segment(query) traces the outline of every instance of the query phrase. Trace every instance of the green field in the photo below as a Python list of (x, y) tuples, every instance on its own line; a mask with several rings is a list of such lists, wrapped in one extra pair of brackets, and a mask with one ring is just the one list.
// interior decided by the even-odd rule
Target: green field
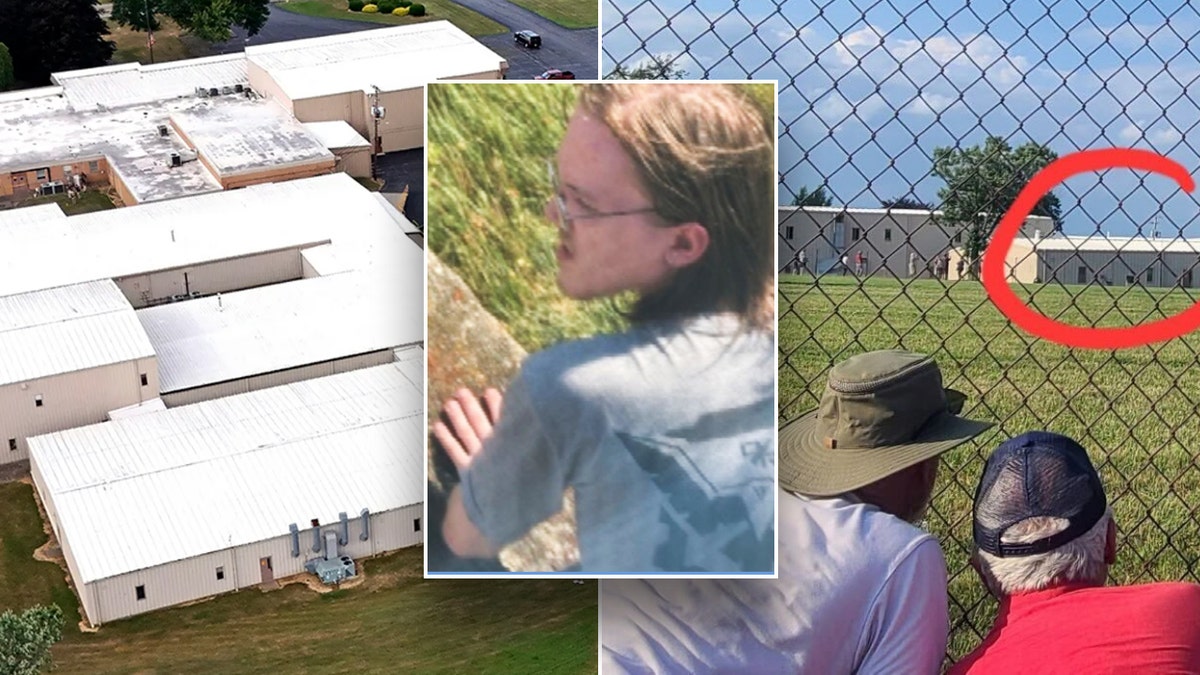
[(564, 27), (573, 29), (597, 27), (598, 23), (598, 2), (591, 0), (509, 0), (513, 3), (534, 12)]
[(421, 4), (425, 5), (428, 14), (421, 17), (399, 16), (388, 14), (353, 12), (348, 11), (347, 0), (292, 0), (278, 3), (277, 7), (284, 10), (315, 17), (330, 18), (391, 25), (408, 25), (437, 20), (449, 20), (462, 30), (472, 36), (492, 35), (506, 32), (506, 27), (474, 11), (448, 0), (424, 0)]
[[(943, 541), (951, 577), (952, 654), (959, 657), (974, 647), (991, 624), (995, 609), (966, 560), (970, 542), (970, 503), (985, 456), (1003, 439), (1029, 430), (1045, 429), (1073, 436), (1088, 449), (1103, 478), (1119, 527), (1118, 561), (1110, 577), (1117, 583), (1155, 580), (1196, 579), (1200, 552), (1200, 524), (1192, 506), (1200, 500), (1196, 457), (1200, 444), (1200, 422), (1196, 418), (1200, 389), (1197, 373), (1200, 333), (1161, 344), (1116, 352), (1067, 349), (1029, 336), (1015, 327), (991, 304), (979, 282), (900, 281), (827, 277), (816, 283), (808, 276), (780, 275), (780, 415), (786, 420), (816, 406), (831, 364), (863, 351), (899, 347), (936, 355), (948, 385), (969, 395), (965, 413), (998, 422), (996, 429), (945, 455), (928, 527)], [(1197, 301), (1196, 290), (1046, 286), (1015, 287), (1016, 292), (1042, 313), (1073, 325), (1126, 326), (1179, 313)]]
[(105, 625), (96, 634), (78, 631), (77, 602), (58, 566), (33, 560), (32, 552), (47, 540), (28, 483), (3, 483), (0, 487), (0, 611), (57, 602), (67, 618), (63, 639), (53, 650), (56, 673), (376, 673), (419, 672), (423, 673), (596, 672), (597, 595), (595, 581), (576, 586), (571, 580), (423, 580), (420, 547), (365, 561), (365, 579), (360, 586), (321, 595), (296, 584), (268, 593), (249, 588), (192, 605), (158, 611)]

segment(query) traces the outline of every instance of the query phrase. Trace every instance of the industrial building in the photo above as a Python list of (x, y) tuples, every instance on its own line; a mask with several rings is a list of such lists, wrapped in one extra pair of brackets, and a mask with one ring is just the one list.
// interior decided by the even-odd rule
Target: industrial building
[[(840, 272), (840, 261), (844, 255), (849, 258), (852, 271), (856, 254), (861, 250), (866, 258), (866, 274), (910, 278), (909, 265), (914, 264), (916, 276), (932, 276), (932, 262), (962, 242), (963, 234), (960, 227), (940, 219), (941, 211), (828, 207), (787, 207), (778, 208), (779, 243), (777, 266), (781, 270), (791, 263), (801, 250), (805, 251), (809, 273)], [(1030, 237), (1049, 235), (1055, 226), (1049, 217), (1028, 216), (1021, 232)]]
[(398, 350), (392, 363), (44, 435), (29, 439), (32, 477), (71, 574), (86, 620), (93, 625), (250, 586), (268, 585), (330, 559), (359, 559), (422, 542), (424, 407), (422, 349)]
[(0, 443), (0, 465), (26, 458), (26, 437), (98, 422), (150, 406), (172, 406), (387, 362), (393, 349), (423, 340), (423, 251), (407, 237), (413, 226), (376, 193), (369, 192), (344, 173), (333, 174), (68, 217), (54, 204), (0, 212), (0, 357)]
[(436, 79), (502, 79), (508, 62), (445, 20), (252, 47), (241, 53), (151, 65), (126, 64), (52, 74), (53, 86), (0, 93), (0, 200), (19, 200), (34, 195), (109, 186), (125, 206), (340, 171), (356, 176), (370, 176), (370, 149), (380, 152), (418, 147), (423, 144), (423, 84)]
[(1097, 234), (1089, 236), (1061, 236), (1036, 238), (1019, 238), (1015, 240), (1006, 258), (1007, 275), (1012, 282), (1024, 283), (1097, 284), (1109, 286), (1200, 287), (1200, 239), (1128, 237), (1111, 237)]

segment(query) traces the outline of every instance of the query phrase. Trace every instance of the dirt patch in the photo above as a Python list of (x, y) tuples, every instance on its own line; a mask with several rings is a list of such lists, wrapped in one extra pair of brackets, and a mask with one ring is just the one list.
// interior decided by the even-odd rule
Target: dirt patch
[(28, 459), (0, 465), (0, 483), (21, 482), (29, 482), (30, 474), (30, 463)]

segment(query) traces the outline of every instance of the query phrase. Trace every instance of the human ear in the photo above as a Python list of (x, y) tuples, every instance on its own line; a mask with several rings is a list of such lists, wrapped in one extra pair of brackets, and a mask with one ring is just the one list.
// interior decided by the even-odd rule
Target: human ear
[(693, 264), (701, 258), (707, 250), (710, 241), (707, 229), (698, 222), (690, 222), (674, 226), (670, 232), (670, 245), (666, 252), (665, 259), (669, 266), (678, 269)]

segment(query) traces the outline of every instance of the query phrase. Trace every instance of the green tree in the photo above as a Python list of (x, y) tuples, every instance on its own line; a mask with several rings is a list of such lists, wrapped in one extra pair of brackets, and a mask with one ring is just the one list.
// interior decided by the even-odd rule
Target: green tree
[[(1001, 137), (990, 136), (982, 145), (964, 149), (949, 147), (935, 148), (933, 156), (933, 173), (944, 181), (945, 185), (938, 193), (944, 220), (964, 231), (964, 255), (967, 260), (978, 261), (998, 223), (1021, 191), (1034, 175), (1057, 158), (1056, 154), (1044, 145), (1031, 142), (1014, 148)], [(1054, 218), (1055, 229), (1061, 229), (1061, 212), (1059, 199), (1052, 193), (1047, 193), (1032, 213)], [(971, 272), (978, 273), (974, 263)]]
[(4, 43), (0, 42), (0, 91), (4, 91), (12, 87), (15, 81), (13, 69), (13, 64), (10, 52)]
[(191, 35), (209, 42), (223, 42), (232, 38), (232, 28), (236, 26), (245, 29), (249, 35), (256, 35), (266, 23), (269, 13), (269, 0), (113, 0), (112, 18), (117, 24), (146, 32), (148, 23), (152, 31), (159, 28), (158, 16), (167, 16)]
[(10, 51), (15, 79), (30, 86), (49, 85), (49, 75), (54, 72), (107, 65), (115, 48), (113, 44), (103, 38), (109, 31), (104, 21), (99, 15), (95, 0), (0, 0), (0, 40)]
[(881, 201), (881, 208), (888, 209), (900, 209), (923, 210), (931, 211), (934, 210), (931, 204), (921, 201), (914, 195), (909, 195), (885, 200)]
[(50, 648), (61, 639), (64, 622), (62, 611), (57, 605), (44, 606), (38, 605), (18, 614), (10, 610), (0, 614), (0, 672), (10, 675), (32, 675), (38, 673), (51, 662)]
[(658, 55), (652, 55), (631, 68), (622, 64), (615, 67), (613, 71), (606, 75), (604, 79), (643, 80), (675, 80), (687, 78), (688, 72), (677, 64), (678, 56), (667, 53)]
[(832, 206), (832, 200), (825, 191), (824, 186), (820, 186), (811, 191), (806, 187), (802, 186), (795, 195), (791, 206)]

